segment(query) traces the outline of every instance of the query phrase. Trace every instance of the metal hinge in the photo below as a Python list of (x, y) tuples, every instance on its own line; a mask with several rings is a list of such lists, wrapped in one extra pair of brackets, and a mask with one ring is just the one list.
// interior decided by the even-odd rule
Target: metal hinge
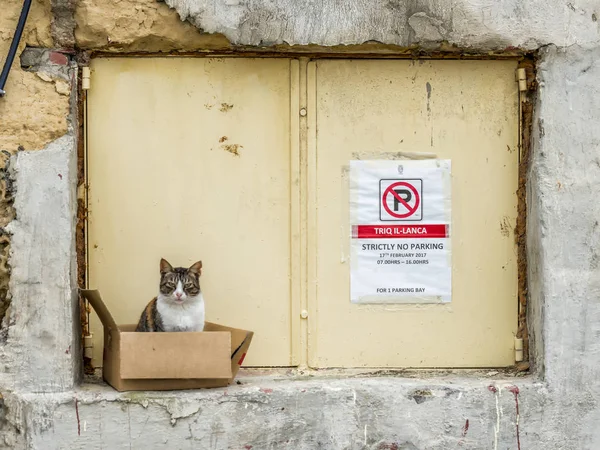
[(80, 200), (85, 201), (87, 197), (87, 184), (85, 183), (81, 183), (83, 184), (78, 185), (77, 190), (77, 200)]
[(88, 66), (84, 66), (83, 68), (82, 66), (82, 89), (85, 90), (89, 90), (90, 88), (90, 78), (91, 72), (89, 67)]
[(93, 355), (93, 336), (94, 335), (90, 334), (86, 336), (84, 336), (84, 356), (87, 358), (92, 359)]
[(514, 339), (515, 357), (515, 362), (522, 362), (523, 360), (523, 340), (524, 339), (515, 337)]
[(516, 80), (518, 83), (519, 87), (519, 91), (522, 92), (527, 91), (527, 79), (526, 72), (525, 68), (518, 68), (516, 72)]

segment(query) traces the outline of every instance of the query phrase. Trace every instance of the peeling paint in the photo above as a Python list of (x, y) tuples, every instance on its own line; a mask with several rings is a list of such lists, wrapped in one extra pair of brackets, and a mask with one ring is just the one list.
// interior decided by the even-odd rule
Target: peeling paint
[[(352, 158), (358, 160), (382, 159), (383, 160), (413, 160), (434, 159), (438, 157), (435, 153), (425, 152), (410, 152), (406, 151), (390, 152), (379, 152), (366, 151), (362, 152), (355, 152), (352, 154)], [(347, 165), (345, 169), (341, 170), (349, 170)]]
[(220, 146), (220, 148), (236, 156), (240, 156), (239, 150), (244, 147), (242, 145), (236, 144), (224, 144)]

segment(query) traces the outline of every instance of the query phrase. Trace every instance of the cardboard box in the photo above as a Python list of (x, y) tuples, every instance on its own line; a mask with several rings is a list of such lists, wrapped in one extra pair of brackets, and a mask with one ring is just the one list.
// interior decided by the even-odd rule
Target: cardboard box
[(218, 387), (226, 386), (233, 381), (245, 357), (253, 336), (253, 332), (206, 322), (204, 332), (163, 332), (159, 333), (135, 332), (136, 324), (117, 325), (97, 290), (81, 290), (82, 296), (88, 300), (98, 315), (103, 325), (104, 333), (103, 376), (105, 381), (118, 391), (153, 390), (173, 390)]

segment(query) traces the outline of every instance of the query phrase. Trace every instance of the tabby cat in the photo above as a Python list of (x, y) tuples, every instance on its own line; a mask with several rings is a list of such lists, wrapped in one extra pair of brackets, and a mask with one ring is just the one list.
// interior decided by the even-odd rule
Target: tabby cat
[(205, 311), (204, 301), (200, 287), (199, 281), (202, 265), (200, 260), (187, 269), (180, 267), (173, 268), (164, 258), (160, 260), (160, 278), (159, 295), (149, 302), (141, 315), (136, 331), (143, 332), (204, 331)]

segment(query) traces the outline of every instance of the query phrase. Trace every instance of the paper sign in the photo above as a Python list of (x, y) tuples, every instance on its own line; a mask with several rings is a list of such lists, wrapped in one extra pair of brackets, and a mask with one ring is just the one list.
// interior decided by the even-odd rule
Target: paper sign
[(451, 164), (449, 160), (350, 161), (350, 218), (352, 227), (351, 246), (351, 303), (438, 303), (451, 301), (451, 242), (450, 235), (451, 213)]

